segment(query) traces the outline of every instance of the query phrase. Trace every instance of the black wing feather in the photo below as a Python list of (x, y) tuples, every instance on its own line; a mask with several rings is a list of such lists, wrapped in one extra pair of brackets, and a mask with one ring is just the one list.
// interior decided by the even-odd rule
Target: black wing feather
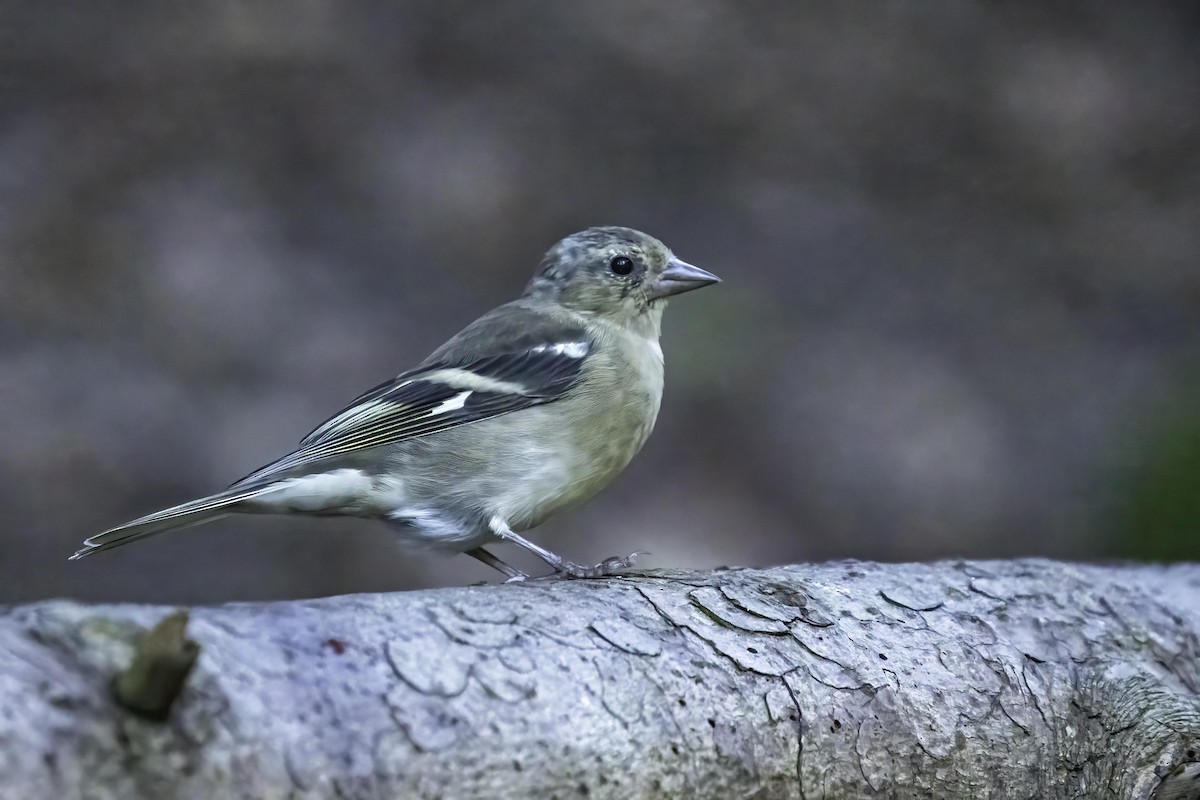
[[(562, 347), (563, 342), (554, 342), (520, 351), (485, 356), (465, 365), (445, 363), (430, 363), (372, 388), (308, 434), (297, 451), (246, 476), (233, 485), (249, 483), (326, 458), (424, 436), (559, 399), (577, 383), (591, 348), (578, 339), (574, 341), (584, 345), (583, 353)], [(511, 385), (515, 391), (487, 391), (435, 378), (442, 370), (456, 370)], [(465, 394), (456, 406), (455, 400)]]

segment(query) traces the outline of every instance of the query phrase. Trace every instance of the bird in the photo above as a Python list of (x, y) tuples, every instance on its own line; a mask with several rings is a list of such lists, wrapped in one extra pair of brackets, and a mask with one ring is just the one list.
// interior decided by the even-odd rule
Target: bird
[(716, 275), (679, 259), (658, 239), (628, 227), (602, 226), (569, 235), (548, 249), (522, 295), (473, 321), (415, 367), (365, 392), (307, 434), (295, 450), (239, 479), (223, 491), (143, 516), (88, 538), (71, 560), (234, 514), (291, 514), (372, 518), (387, 522), (404, 542), (443, 552), (468, 554), (517, 582), (529, 576), (495, 556), (486, 546), (508, 541), (538, 556), (561, 578), (595, 578), (629, 569), (638, 553), (589, 566), (569, 561), (521, 535), (553, 515), (588, 500), (610, 483), (642, 448), (657, 421), (664, 385), (664, 358), (659, 341), (667, 298), (721, 281)]

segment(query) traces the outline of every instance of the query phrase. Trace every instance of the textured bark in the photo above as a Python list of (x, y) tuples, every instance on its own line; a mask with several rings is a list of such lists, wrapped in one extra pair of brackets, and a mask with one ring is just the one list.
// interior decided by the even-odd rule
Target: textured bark
[(1108, 567), (1021, 561), (892, 565), (853, 562), (759, 570), (659, 572), (599, 581), (546, 582), (193, 609), (187, 633), (202, 649), (166, 722), (152, 722), (117, 705), (109, 686), (133, 657), (142, 630), (160, 621), (170, 609), (139, 606), (88, 606), (59, 601), (0, 609), (0, 796), (7, 798), (757, 797), (1132, 798), (1200, 797), (1200, 664), (1200, 566)]

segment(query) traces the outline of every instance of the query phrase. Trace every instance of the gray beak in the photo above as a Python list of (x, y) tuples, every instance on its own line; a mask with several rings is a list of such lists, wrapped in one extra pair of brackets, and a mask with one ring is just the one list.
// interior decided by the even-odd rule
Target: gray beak
[(648, 288), (648, 298), (654, 300), (689, 291), (720, 282), (719, 278), (715, 275), (702, 269), (672, 257), (667, 267)]

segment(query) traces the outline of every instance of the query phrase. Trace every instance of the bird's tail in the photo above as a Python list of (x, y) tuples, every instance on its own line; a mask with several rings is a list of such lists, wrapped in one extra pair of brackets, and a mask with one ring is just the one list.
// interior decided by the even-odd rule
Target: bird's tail
[(264, 485), (231, 488), (210, 496), (198, 499), (150, 514), (105, 531), (85, 540), (83, 548), (70, 556), (70, 560), (76, 560), (93, 553), (114, 548), (168, 531), (202, 524), (226, 516), (235, 511), (238, 504), (271, 490), (274, 484), (269, 483)]

